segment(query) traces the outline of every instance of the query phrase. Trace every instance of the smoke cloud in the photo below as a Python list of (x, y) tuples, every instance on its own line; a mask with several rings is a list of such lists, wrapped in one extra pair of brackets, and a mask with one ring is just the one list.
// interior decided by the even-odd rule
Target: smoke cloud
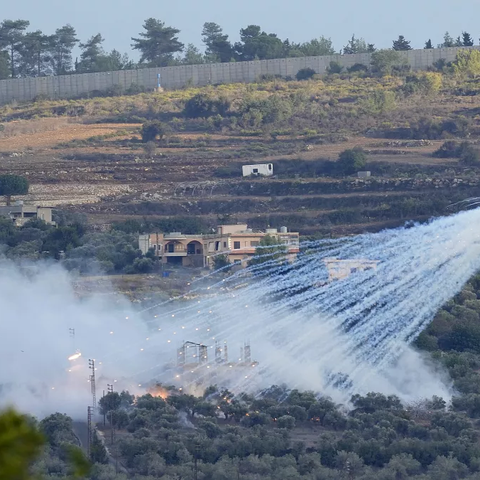
[[(313, 242), (303, 245), (304, 253), (292, 264), (278, 263), (278, 259), (241, 271), (212, 285), (201, 280), (195, 283), (196, 299), (179, 299), (141, 312), (135, 311), (126, 300), (114, 303), (103, 295), (80, 300), (76, 295), (69, 274), (58, 265), (44, 264), (21, 266), (5, 261), (0, 268), (0, 405), (13, 404), (23, 410), (40, 416), (58, 411), (70, 414), (75, 418), (85, 418), (87, 406), (92, 404), (89, 360), (95, 360), (96, 393), (98, 399), (111, 383), (116, 390), (127, 389), (132, 393), (144, 393), (149, 383), (155, 381), (176, 385), (194, 393), (213, 383), (239, 391), (256, 392), (273, 384), (285, 384), (290, 388), (310, 389), (345, 403), (352, 393), (380, 392), (397, 395), (406, 401), (438, 395), (448, 399), (451, 395), (449, 380), (431, 362), (409, 346), (445, 302), (457, 293), (480, 266), (479, 209), (420, 225), (344, 239)], [(329, 281), (325, 258), (373, 260), (376, 267), (369, 270), (354, 269), (343, 279)], [(208, 358), (199, 358), (199, 347), (193, 344), (205, 345)], [(180, 349), (185, 341), (191, 342), (188, 349)], [(77, 359), (69, 360), (76, 353)]]

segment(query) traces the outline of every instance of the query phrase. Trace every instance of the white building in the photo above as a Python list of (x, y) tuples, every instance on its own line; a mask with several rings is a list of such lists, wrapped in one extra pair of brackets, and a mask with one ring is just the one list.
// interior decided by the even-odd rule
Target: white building
[(267, 164), (245, 165), (242, 166), (242, 173), (244, 177), (247, 176), (254, 175), (273, 176), (273, 166), (272, 162)]
[(364, 178), (371, 177), (371, 171), (358, 171), (357, 173), (357, 177), (360, 178)]

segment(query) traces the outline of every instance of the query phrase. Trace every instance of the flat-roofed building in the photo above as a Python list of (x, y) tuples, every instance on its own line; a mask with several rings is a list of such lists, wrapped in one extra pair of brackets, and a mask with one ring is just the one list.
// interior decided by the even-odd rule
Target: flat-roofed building
[(43, 207), (28, 205), (24, 205), (23, 203), (17, 202), (16, 204), (8, 206), (0, 206), (0, 216), (3, 217), (10, 218), (15, 225), (20, 227), (30, 220), (35, 219), (42, 220), (51, 225), (55, 225), (52, 219), (52, 207)]
[(287, 228), (283, 227), (279, 230), (270, 228), (265, 231), (255, 232), (245, 224), (237, 224), (235, 225), (218, 225), (216, 234), (186, 235), (179, 232), (163, 233), (152, 233), (139, 236), (139, 247), (144, 255), (151, 249), (156, 256), (161, 258), (163, 263), (197, 267), (209, 267), (213, 266), (215, 256), (225, 255), (229, 263), (236, 263), (246, 266), (248, 262), (256, 253), (256, 249), (267, 235), (277, 239), (279, 244), (286, 245), (287, 249), (286, 255), (289, 260), (293, 260), (299, 252), (299, 232), (288, 232)]

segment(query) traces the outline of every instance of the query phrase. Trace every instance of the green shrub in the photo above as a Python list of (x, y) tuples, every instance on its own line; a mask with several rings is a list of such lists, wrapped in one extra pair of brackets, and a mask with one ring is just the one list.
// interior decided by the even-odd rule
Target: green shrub
[(349, 175), (355, 173), (360, 170), (364, 168), (366, 163), (367, 157), (363, 149), (359, 148), (355, 148), (353, 149), (349, 149), (341, 152), (337, 161), (336, 166), (339, 172), (345, 175)]
[(460, 162), (466, 165), (474, 165), (479, 163), (480, 157), (479, 151), (470, 146), (470, 148), (469, 148), (463, 152), (462, 153), (460, 157)]
[(328, 74), (339, 74), (343, 71), (343, 67), (339, 62), (335, 61), (331, 61), (327, 69)]
[(278, 95), (272, 95), (265, 99), (258, 100), (256, 99), (245, 99), (243, 103), (240, 105), (239, 112), (242, 117), (242, 121), (245, 127), (250, 127), (257, 128), (263, 124), (272, 124), (279, 123), (291, 117), (293, 113), (293, 108), (292, 101), (288, 98), (283, 98)]
[(452, 63), (452, 67), (455, 75), (460, 76), (466, 76), (475, 78), (480, 75), (480, 52), (476, 50), (462, 50), (457, 53), (456, 60)]
[(373, 115), (386, 112), (394, 109), (396, 105), (396, 101), (395, 92), (383, 90), (375, 90), (370, 94), (361, 102), (361, 106), (365, 109), (368, 114)]
[(131, 83), (129, 87), (126, 89), (125, 94), (128, 95), (136, 95), (140, 93), (144, 93), (146, 90), (144, 86), (136, 83)]
[(314, 69), (307, 67), (299, 70), (296, 75), (296, 79), (299, 81), (312, 79), (316, 73)]
[(282, 75), (278, 74), (262, 74), (258, 77), (258, 81), (261, 82), (271, 82), (276, 80), (283, 79)]
[(290, 430), (292, 430), (295, 426), (295, 418), (292, 416), (288, 415), (284, 415), (284, 416), (279, 417), (277, 423), (279, 427), (280, 428), (284, 428)]
[(434, 151), (432, 155), (439, 158), (460, 158), (462, 162), (468, 164), (472, 164), (477, 162), (479, 158), (479, 154), (478, 150), (473, 147), (469, 142), (465, 142), (459, 143), (455, 141), (450, 140), (443, 143), (441, 147), (435, 151)]
[(355, 64), (348, 68), (347, 69), (347, 70), (349, 73), (366, 72), (368, 71), (368, 67), (366, 65), (359, 63), (355, 63)]
[(440, 73), (430, 72), (422, 72), (422, 73), (406, 76), (405, 84), (402, 89), (406, 94), (419, 94), (430, 95), (438, 92), (442, 86), (442, 76)]
[(105, 91), (105, 95), (108, 96), (120, 96), (124, 93), (123, 86), (118, 84), (116, 84), (109, 86)]
[(161, 141), (165, 134), (165, 128), (161, 121), (155, 120), (151, 120), (153, 121), (148, 121), (143, 124), (141, 131), (142, 140), (144, 143), (153, 142), (159, 137)]
[(204, 118), (217, 115), (225, 116), (230, 108), (230, 101), (224, 97), (215, 98), (208, 94), (200, 93), (189, 99), (185, 104), (184, 113), (187, 118)]
[(408, 62), (404, 56), (400, 53), (393, 50), (385, 49), (383, 50), (379, 50), (373, 53), (371, 57), (371, 66), (373, 71), (382, 75), (390, 75), (393, 73), (398, 73), (409, 69)]
[(459, 147), (458, 142), (450, 140), (443, 143), (437, 150), (432, 153), (432, 156), (439, 158), (454, 158), (458, 157), (458, 149)]

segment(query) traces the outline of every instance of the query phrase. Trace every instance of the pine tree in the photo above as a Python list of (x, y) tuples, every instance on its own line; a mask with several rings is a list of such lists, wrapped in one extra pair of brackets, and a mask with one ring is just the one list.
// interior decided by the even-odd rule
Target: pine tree
[(444, 40), (443, 44), (439, 45), (439, 48), (449, 48), (454, 46), (455, 45), (455, 41), (454, 40), (450, 35), (448, 31), (444, 34)]
[(73, 66), (72, 55), (72, 51), (74, 47), (78, 42), (75, 29), (70, 25), (68, 24), (55, 31), (55, 34), (50, 37), (50, 44), (49, 48), (50, 54), (50, 60), (54, 74), (59, 75), (65, 74), (71, 71)]
[(231, 44), (228, 40), (228, 35), (224, 35), (222, 28), (217, 24), (213, 22), (206, 22), (203, 27), (202, 34), (202, 40), (206, 47), (206, 55), (211, 59), (209, 60), (224, 62), (230, 62), (233, 56), (233, 48)]
[(432, 42), (430, 38), (425, 44), (424, 50), (425, 49), (432, 49), (434, 48)]
[(51, 38), (39, 31), (30, 32), (24, 35), (19, 51), (21, 57), (19, 61), (18, 70), (19, 73), (24, 76), (39, 76), (50, 73), (48, 63), (49, 57), (48, 53), (50, 45)]
[(343, 54), (352, 54), (367, 53), (371, 53), (376, 50), (373, 44), (367, 44), (363, 38), (357, 38), (353, 34), (352, 37), (348, 42), (343, 48)]
[(102, 47), (102, 44), (104, 40), (101, 34), (99, 33), (92, 37), (85, 43), (80, 43), (80, 47), (82, 50), (80, 57), (80, 62), (76, 66), (76, 70), (81, 73), (92, 72), (99, 71), (99, 67), (98, 63), (99, 58), (105, 55), (105, 53)]
[(30, 22), (25, 20), (4, 20), (0, 25), (0, 50), (6, 49), (9, 53), (9, 57), (11, 74), (12, 79), (17, 75), (17, 64), (20, 54), (22, 43), (24, 36), (24, 32), (29, 26)]
[(164, 22), (149, 17), (144, 23), (143, 27), (145, 31), (139, 34), (140, 38), (132, 38), (133, 43), (132, 48), (141, 52), (140, 63), (148, 63), (153, 66), (160, 67), (166, 66), (173, 61), (173, 53), (183, 52), (184, 46), (178, 39), (177, 35), (181, 30), (166, 26)]
[(404, 51), (411, 50), (412, 48), (410, 44), (411, 42), (406, 40), (404, 36), (400, 35), (397, 40), (393, 40), (393, 50), (400, 51)]
[(474, 42), (470, 34), (466, 32), (462, 32), (462, 45), (465, 46), (473, 46), (474, 44)]

